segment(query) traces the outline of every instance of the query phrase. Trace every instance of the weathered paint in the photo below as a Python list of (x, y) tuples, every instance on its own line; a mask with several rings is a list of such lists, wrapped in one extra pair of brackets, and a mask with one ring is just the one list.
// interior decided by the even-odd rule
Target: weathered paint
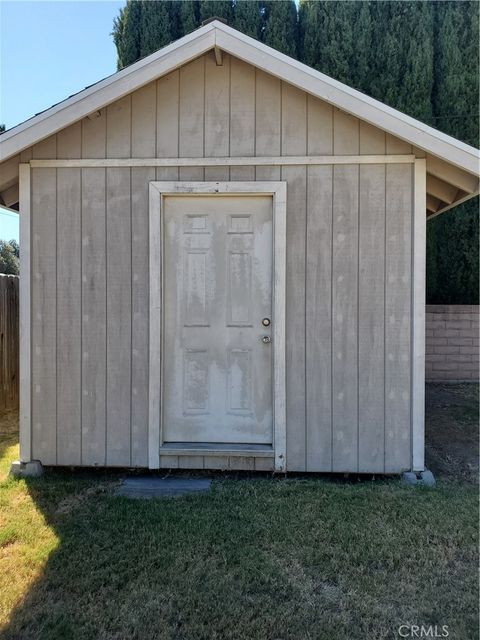
[(272, 385), (272, 345), (262, 343), (261, 338), (265, 334), (271, 339), (272, 326), (262, 327), (262, 318), (272, 318), (272, 198), (267, 196), (223, 196), (177, 197), (167, 196), (164, 201), (164, 300), (163, 381), (164, 397), (162, 442), (199, 442), (273, 444)]
[[(118, 465), (146, 466), (148, 459), (148, 183), (153, 180), (285, 180), (287, 184), (287, 466), (289, 470), (375, 472), (400, 471), (411, 467), (411, 414), (412, 174), (411, 165), (271, 167), (32, 169), (32, 456), (47, 464)], [(410, 146), (279, 80), (224, 54), (224, 66), (216, 67), (211, 53), (148, 85), (33, 148), (33, 158), (174, 157), (256, 155), (404, 154), (412, 151)], [(162, 466), (211, 468), (212, 456), (162, 456)], [(225, 458), (216, 459), (215, 468), (271, 468), (270, 458)], [(74, 219), (68, 228), (64, 216), (66, 210)]]

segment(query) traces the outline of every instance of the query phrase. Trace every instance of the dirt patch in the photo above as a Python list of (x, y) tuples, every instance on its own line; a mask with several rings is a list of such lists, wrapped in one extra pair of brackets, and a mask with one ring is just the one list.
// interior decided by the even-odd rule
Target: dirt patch
[(467, 384), (426, 384), (426, 465), (437, 475), (470, 482), (477, 482), (479, 469), (479, 385), (474, 383)]
[(93, 486), (86, 489), (80, 492), (70, 496), (61, 501), (56, 510), (54, 515), (68, 515), (75, 509), (81, 506), (92, 498), (99, 495), (108, 493), (114, 489), (115, 487), (120, 485), (120, 480), (114, 480), (110, 482), (99, 482)]

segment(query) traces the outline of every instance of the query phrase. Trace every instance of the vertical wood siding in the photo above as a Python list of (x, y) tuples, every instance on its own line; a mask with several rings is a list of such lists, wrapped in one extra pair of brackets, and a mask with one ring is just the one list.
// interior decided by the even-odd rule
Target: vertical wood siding
[[(82, 284), (81, 296), (82, 314), (82, 403), (81, 412), (82, 434), (81, 463), (87, 465), (106, 465), (106, 269), (106, 170), (82, 169), (81, 224), (81, 254)], [(82, 157), (106, 157), (106, 110), (97, 117), (82, 120)], [(59, 431), (64, 425), (57, 425)]]
[[(82, 361), (81, 336), (82, 311), (81, 288), (81, 170), (57, 169), (57, 288), (56, 292), (57, 320), (57, 423), (65, 428), (57, 430), (57, 463), (63, 465), (77, 465), (81, 463), (81, 383)], [(79, 157), (81, 151), (81, 124), (73, 126), (57, 135), (57, 155), (61, 158)]]
[[(131, 355), (131, 466), (148, 466), (148, 353), (149, 339), (148, 335), (149, 291), (149, 256), (144, 247), (148, 247), (149, 239), (148, 183), (156, 179), (155, 168), (131, 168)], [(153, 82), (132, 94), (131, 139), (132, 156), (140, 158), (145, 157), (155, 157), (157, 146), (157, 119), (160, 119), (157, 107), (157, 97), (158, 87)], [(166, 122), (167, 118), (161, 116), (161, 120)], [(172, 129), (176, 136), (176, 125)], [(175, 150), (171, 155), (177, 155)]]
[[(305, 302), (306, 214), (306, 167), (293, 166), (281, 168), (281, 179), (287, 181), (287, 237), (286, 260), (286, 389), (287, 394), (286, 413), (287, 425), (292, 425), (287, 430), (287, 468), (304, 469), (306, 462), (306, 419)], [(281, 143), (282, 155), (306, 155), (307, 126), (306, 111), (307, 97), (305, 93), (290, 85), (282, 83), (282, 102)]]
[[(286, 180), (288, 197), (287, 221), (287, 454), (289, 471), (392, 472), (411, 467), (410, 421), (412, 176), (411, 165), (370, 165), (270, 167), (34, 169), (32, 179), (32, 454), (47, 464), (146, 466), (148, 462), (148, 183), (152, 180)], [(411, 146), (226, 54), (220, 67), (211, 53), (150, 84), (32, 148), (33, 158), (52, 158), (304, 155), (410, 153)], [(173, 467), (270, 468), (271, 460), (169, 457), (161, 462)]]
[[(332, 294), (333, 166), (310, 166), (307, 170), (306, 265), (305, 285), (306, 297), (306, 324), (305, 329), (306, 349), (306, 471), (332, 471), (332, 463)], [(330, 155), (333, 151), (333, 107), (308, 95), (307, 102), (308, 131), (307, 150), (309, 155)]]
[[(57, 177), (55, 169), (39, 169), (32, 174), (32, 211), (37, 214), (32, 216), (31, 222), (32, 240), (32, 285), (32, 310), (31, 319), (32, 351), (31, 361), (32, 371), (32, 397), (31, 401), (32, 429), (32, 450), (36, 458), (47, 464), (56, 464), (57, 458), (57, 321), (57, 206), (56, 187)], [(44, 158), (56, 153), (56, 139), (48, 139), (33, 148), (33, 158)]]

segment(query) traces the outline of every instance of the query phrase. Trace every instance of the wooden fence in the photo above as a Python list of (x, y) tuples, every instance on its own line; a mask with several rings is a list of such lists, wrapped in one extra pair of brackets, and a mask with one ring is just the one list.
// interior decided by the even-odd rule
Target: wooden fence
[(19, 400), (19, 276), (0, 274), (0, 411), (18, 408)]

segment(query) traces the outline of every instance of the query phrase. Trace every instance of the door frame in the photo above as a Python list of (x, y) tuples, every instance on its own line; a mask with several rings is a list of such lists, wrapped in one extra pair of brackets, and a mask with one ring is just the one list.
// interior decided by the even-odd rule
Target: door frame
[(275, 472), (286, 472), (286, 380), (285, 357), (285, 309), (286, 287), (286, 181), (205, 182), (151, 181), (149, 185), (149, 391), (148, 422), (148, 460), (150, 469), (160, 469), (160, 449), (162, 441), (162, 410), (163, 368), (162, 347), (163, 325), (163, 242), (164, 197), (168, 196), (197, 195), (214, 195), (241, 196), (264, 195), (272, 197), (273, 245), (272, 249), (273, 341), (273, 377), (272, 381), (273, 405), (273, 446)]

